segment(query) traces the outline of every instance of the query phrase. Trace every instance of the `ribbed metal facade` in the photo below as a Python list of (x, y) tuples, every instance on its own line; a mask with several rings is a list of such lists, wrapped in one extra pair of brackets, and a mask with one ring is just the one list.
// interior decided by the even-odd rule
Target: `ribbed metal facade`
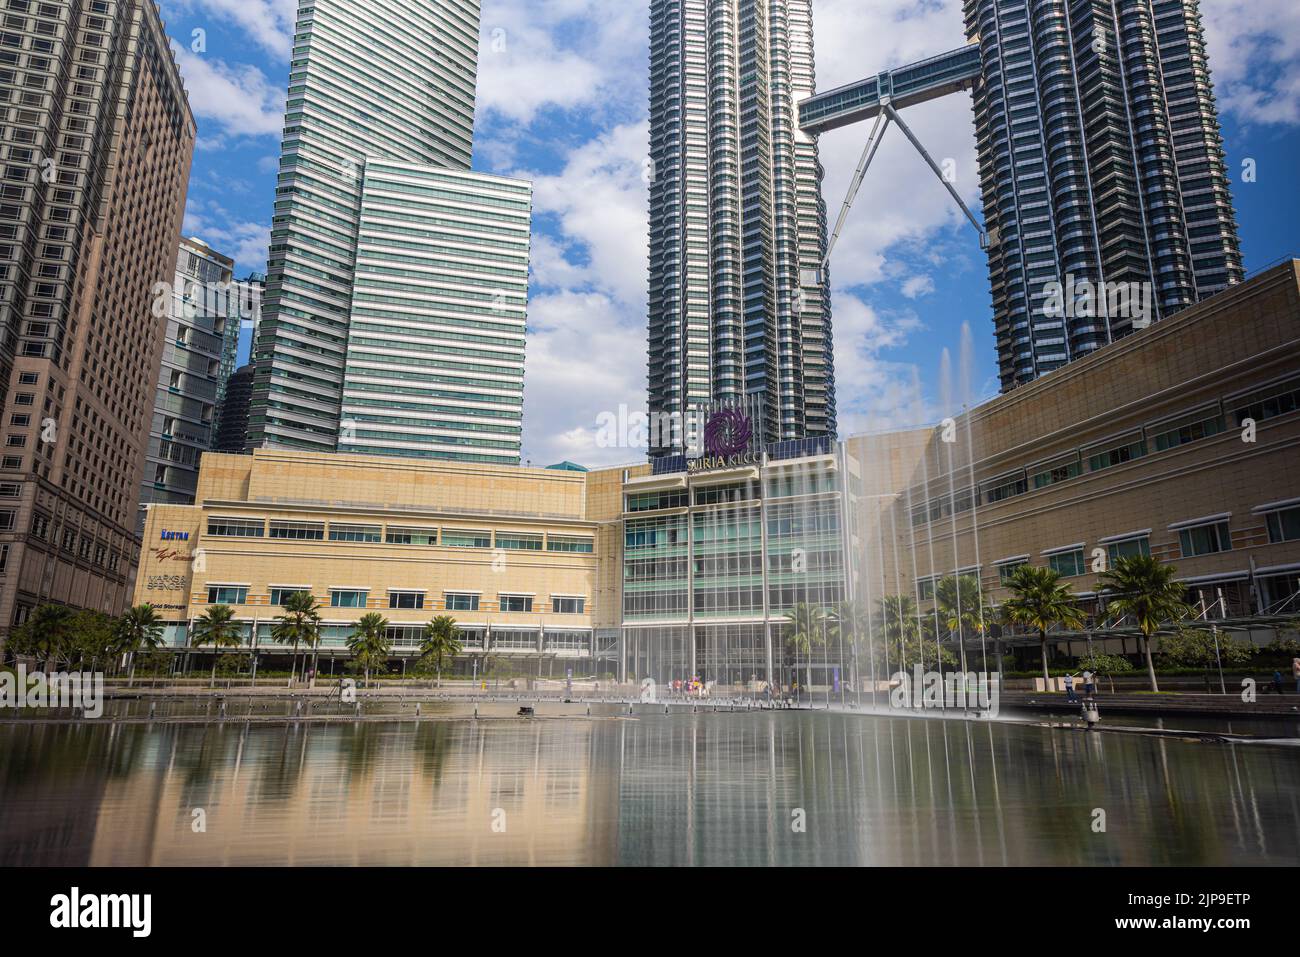
[[(1004, 390), (1020, 385), (1242, 279), (1244, 272), (1196, 0), (965, 0), (967, 38), (979, 46), (983, 70), (973, 93), (1001, 382)], [(1150, 310), (1119, 309), (1102, 294), (1094, 305), (1061, 307), (1053, 282), (1066, 285), (1066, 299), (1081, 284), (1124, 284), (1150, 292)]]
[(386, 159), (466, 171), (470, 166), (479, 17), (478, 0), (301, 0), (293, 51), (263, 314), (253, 352), (254, 388), (249, 417), (249, 448), (268, 445), (324, 451), (336, 449), (353, 287), (357, 228), (367, 159)]
[[(695, 404), (759, 395), (766, 411), (762, 437), (767, 441), (836, 432), (829, 304), (818, 271), (825, 250), (826, 222), (816, 141), (797, 129), (797, 102), (815, 90), (810, 0), (651, 0), (649, 375), (650, 412), (682, 416)], [(652, 452), (682, 451), (682, 441), (672, 442), (652, 434)]]

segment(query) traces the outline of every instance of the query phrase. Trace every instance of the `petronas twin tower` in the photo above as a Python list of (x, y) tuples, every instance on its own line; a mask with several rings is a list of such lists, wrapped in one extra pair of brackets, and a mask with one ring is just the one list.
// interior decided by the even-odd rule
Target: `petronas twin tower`
[[(836, 433), (830, 311), (821, 270), (827, 231), (816, 140), (798, 128), (798, 101), (814, 92), (812, 0), (651, 0), (650, 154), (654, 172), (650, 198), (649, 383), (651, 416), (686, 416), (693, 407), (757, 396), (762, 402), (762, 438), (766, 441)], [(681, 450), (682, 444), (665, 441), (651, 453)]]
[[(1004, 390), (1017, 387), (1243, 279), (1244, 273), (1196, 0), (964, 0), (967, 47), (814, 96), (812, 0), (652, 0), (650, 128), (654, 173), (650, 209), (649, 379), (651, 415), (690, 417), (693, 409), (742, 401), (761, 404), (765, 441), (836, 433), (825, 209), (816, 135), (870, 117), (889, 105), (970, 91), (973, 103), (999, 367)], [(681, 452), (684, 443), (662, 439), (652, 453)], [(1115, 307), (1116, 289), (1123, 307), (1139, 301), (1141, 316)]]

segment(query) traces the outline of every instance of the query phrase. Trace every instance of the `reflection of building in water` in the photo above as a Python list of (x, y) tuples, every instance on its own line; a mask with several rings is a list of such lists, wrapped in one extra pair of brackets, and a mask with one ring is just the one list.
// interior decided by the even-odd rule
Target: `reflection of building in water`
[[(592, 774), (592, 768), (609, 768), (617, 737), (593, 735), (594, 722), (581, 721), (485, 722), (440, 722), (252, 728), (229, 724), (165, 729), (141, 772), (107, 787), (89, 861), (91, 865), (284, 864), (428, 865), (579, 864), (600, 862), (613, 853), (617, 822), (616, 780)], [(193, 830), (196, 808), (203, 809), (206, 832)]]
[(11, 726), (0, 732), (0, 847), (0, 866), (86, 866), (91, 863), (97, 821), (111, 767), (102, 750), (113, 732), (106, 726), (42, 724), (34, 721), (29, 724)]

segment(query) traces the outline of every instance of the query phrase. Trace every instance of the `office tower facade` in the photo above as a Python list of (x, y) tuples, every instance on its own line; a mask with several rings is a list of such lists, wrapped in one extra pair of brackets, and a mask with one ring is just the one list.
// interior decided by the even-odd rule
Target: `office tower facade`
[(981, 51), (980, 77), (974, 86), (974, 108), (1002, 389), (1014, 388), (1243, 279), (1244, 273), (1197, 0), (1121, 0), (1104, 4), (1081, 0), (965, 0), (966, 33)]
[(531, 209), (531, 183), (494, 176), (369, 159), (364, 172), (343, 389), (339, 451), (518, 465), (521, 445), (524, 359)]
[(245, 300), (239, 285), (233, 282), (233, 261), (196, 238), (180, 239), (174, 282), (157, 286), (154, 312), (163, 316), (166, 326), (142, 486), (137, 531), (143, 531), (145, 506), (154, 503), (192, 504), (201, 454), (213, 448), (216, 412), (236, 358), (239, 328)]
[(249, 407), (251, 397), (254, 370), (251, 363), (238, 368), (229, 378), (222, 398), (218, 406), (216, 431), (212, 451), (224, 453), (242, 453), (245, 449)]
[(172, 283), (196, 126), (154, 0), (89, 0), (81, 4), (9, 3), (0, 34), (0, 87), (13, 94), (0, 109), (0, 145), (6, 165), (0, 208), (0, 380), (3, 384), (3, 449), (0, 453), (0, 635), (20, 622), (41, 602), (55, 602), (116, 613), (128, 602), (139, 550), (134, 528), (165, 325), (151, 311), (156, 283)]
[[(760, 437), (767, 442), (836, 432), (828, 278), (821, 268), (826, 249), (826, 218), (816, 140), (798, 129), (797, 102), (815, 89), (810, 0), (651, 0), (650, 136), (649, 405), (653, 423), (687, 416), (698, 406), (758, 396), (764, 410)], [(684, 441), (655, 426), (651, 453), (683, 451)]]
[(300, 5), (289, 86), (263, 312), (253, 347), (254, 389), (249, 418), (249, 448), (265, 445), (331, 452), (337, 448), (352, 301), (357, 233), (367, 159), (381, 159), (463, 171), (470, 166), (479, 17), (478, 0), (305, 0)]

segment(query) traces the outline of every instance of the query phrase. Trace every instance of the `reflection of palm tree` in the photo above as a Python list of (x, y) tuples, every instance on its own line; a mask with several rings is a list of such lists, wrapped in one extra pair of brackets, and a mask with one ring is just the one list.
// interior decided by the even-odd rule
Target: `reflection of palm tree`
[(211, 605), (204, 614), (195, 619), (191, 644), (194, 648), (206, 644), (212, 644), (214, 653), (210, 687), (214, 687), (217, 662), (222, 647), (238, 647), (242, 630), (240, 625), (233, 620), (234, 610), (230, 605)]
[(1152, 639), (1163, 623), (1184, 617), (1191, 611), (1185, 600), (1185, 587), (1174, 579), (1178, 569), (1172, 565), (1164, 565), (1151, 556), (1140, 554), (1117, 559), (1112, 569), (1102, 574), (1099, 584), (1100, 591), (1114, 596), (1108, 603), (1108, 610), (1118, 617), (1132, 616), (1141, 635), (1151, 691), (1158, 691), (1152, 653)]
[(802, 602), (797, 604), (785, 615), (790, 631), (787, 641), (796, 654), (796, 673), (798, 666), (798, 655), (804, 653), (806, 665), (806, 678), (805, 685), (810, 688), (812, 683), (811, 666), (811, 650), (814, 645), (821, 646), (825, 641), (824, 627), (826, 615), (822, 608)]
[(1067, 628), (1079, 628), (1083, 622), (1083, 615), (1069, 584), (1061, 584), (1059, 573), (1052, 569), (1025, 564), (1016, 568), (1007, 584), (1013, 594), (1001, 606), (1003, 616), (1008, 623), (1016, 624), (1038, 631), (1045, 687), (1050, 681), (1048, 669), (1047, 631), (1058, 624)]

